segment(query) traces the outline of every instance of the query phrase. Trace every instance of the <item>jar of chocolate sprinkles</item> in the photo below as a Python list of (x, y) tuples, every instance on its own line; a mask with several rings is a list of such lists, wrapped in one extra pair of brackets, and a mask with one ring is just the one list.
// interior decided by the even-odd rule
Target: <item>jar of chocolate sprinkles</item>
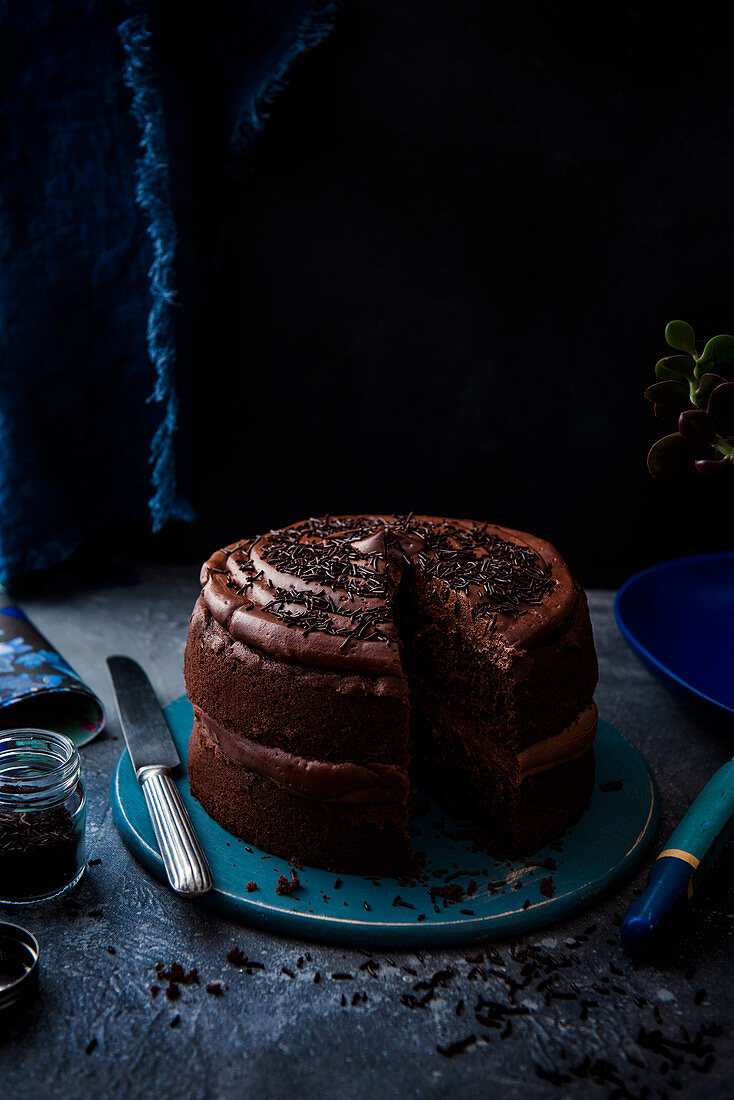
[(56, 732), (34, 729), (17, 729), (0, 732), (0, 903), (30, 903), (52, 898), (75, 885), (85, 871), (85, 842), (86, 799), (80, 776), (81, 766), (78, 752), (70, 738)]

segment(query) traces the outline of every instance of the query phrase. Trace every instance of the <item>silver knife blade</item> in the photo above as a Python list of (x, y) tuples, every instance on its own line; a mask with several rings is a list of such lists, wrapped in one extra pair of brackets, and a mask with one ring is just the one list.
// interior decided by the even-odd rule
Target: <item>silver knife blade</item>
[(126, 656), (110, 656), (107, 662), (116, 696), (119, 717), (126, 744), (137, 776), (143, 768), (154, 766), (173, 768), (180, 766), (180, 758), (157, 698), (148, 677), (138, 663)]

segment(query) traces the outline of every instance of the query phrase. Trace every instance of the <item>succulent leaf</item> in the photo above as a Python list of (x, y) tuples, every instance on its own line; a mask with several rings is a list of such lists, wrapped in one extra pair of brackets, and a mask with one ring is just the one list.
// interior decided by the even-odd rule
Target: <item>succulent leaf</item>
[(717, 365), (726, 363), (734, 360), (734, 338), (730, 335), (720, 335), (714, 337), (708, 341), (698, 362), (710, 365)]
[(651, 447), (647, 459), (648, 471), (655, 477), (670, 476), (686, 468), (690, 463), (692, 456), (690, 444), (677, 431), (660, 439)]
[(695, 467), (698, 472), (710, 475), (719, 475), (729, 473), (733, 470), (732, 461), (727, 457), (719, 459), (700, 459), (695, 461)]
[(709, 396), (713, 389), (722, 384), (725, 384), (727, 380), (720, 375), (710, 372), (706, 372), (700, 377), (696, 391), (696, 397), (700, 405), (705, 406)]
[(716, 439), (716, 431), (711, 417), (703, 410), (689, 409), (681, 413), (678, 423), (678, 430), (685, 439), (694, 444), (711, 443)]
[(654, 404), (654, 413), (657, 418), (666, 417), (677, 417), (682, 410), (689, 407), (689, 387), (687, 382), (668, 380), (652, 384), (645, 392), (645, 397)]
[(679, 405), (681, 409), (687, 407), (689, 400), (689, 389), (687, 385), (681, 382), (672, 380), (667, 380), (654, 383), (645, 390), (645, 398), (653, 403), (664, 404), (675, 406)]
[(670, 356), (659, 360), (655, 367), (655, 372), (658, 378), (665, 380), (693, 379), (693, 375), (694, 361), (688, 356)]
[(734, 382), (725, 382), (715, 387), (711, 392), (708, 400), (707, 411), (719, 435), (725, 438), (734, 437)]
[(665, 337), (667, 344), (677, 350), (687, 352), (690, 356), (695, 356), (695, 336), (693, 328), (687, 322), (680, 320), (675, 320), (668, 323), (665, 332)]

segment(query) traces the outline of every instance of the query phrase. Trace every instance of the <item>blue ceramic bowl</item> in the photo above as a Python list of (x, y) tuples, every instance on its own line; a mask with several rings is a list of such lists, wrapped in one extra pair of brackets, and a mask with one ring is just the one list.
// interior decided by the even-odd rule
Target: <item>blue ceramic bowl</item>
[(633, 576), (619, 591), (615, 605), (616, 620), (624, 638), (649, 671), (683, 704), (703, 720), (730, 731), (734, 728), (734, 647), (731, 640), (734, 627), (734, 553), (726, 552), (674, 560), (658, 565)]

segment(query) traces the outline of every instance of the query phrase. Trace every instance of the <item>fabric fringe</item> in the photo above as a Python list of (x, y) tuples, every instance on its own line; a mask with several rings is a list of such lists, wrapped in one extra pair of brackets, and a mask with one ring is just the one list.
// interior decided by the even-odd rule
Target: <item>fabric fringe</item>
[[(188, 521), (194, 518), (193, 508), (180, 491), (177, 478), (176, 437), (179, 428), (180, 404), (177, 391), (176, 312), (179, 308), (175, 282), (175, 262), (180, 243), (171, 197), (170, 154), (162, 95), (158, 85), (154, 37), (146, 14), (132, 16), (118, 28), (125, 54), (125, 80), (132, 93), (132, 112), (141, 131), (142, 154), (138, 164), (136, 199), (144, 215), (153, 249), (153, 262), (149, 273), (152, 302), (147, 325), (148, 352), (155, 371), (155, 387), (150, 399), (163, 404), (163, 418), (156, 431), (151, 446), (153, 496), (149, 502), (153, 531), (159, 532), (169, 519)], [(330, 34), (341, 0), (317, 0), (308, 4), (294, 39), (273, 73), (242, 106), (231, 140), (232, 150), (241, 158), (250, 159), (255, 138), (261, 132), (268, 117), (268, 109), (284, 85), (294, 60), (323, 41)]]
[(164, 106), (156, 77), (156, 59), (152, 33), (146, 15), (135, 15), (117, 28), (125, 53), (125, 81), (132, 93), (132, 112), (140, 129), (142, 153), (137, 170), (136, 200), (147, 221), (147, 231), (153, 247), (153, 260), (149, 273), (152, 302), (147, 324), (147, 347), (155, 373), (154, 391), (149, 399), (163, 405), (163, 418), (153, 437), (150, 456), (153, 493), (149, 503), (153, 531), (158, 533), (169, 519), (188, 521), (194, 518), (193, 506), (179, 493), (176, 462), (175, 444), (179, 423), (179, 400), (176, 387), (175, 315), (178, 308), (175, 283), (175, 259), (180, 242), (171, 199), (170, 163)]
[(269, 110), (280, 91), (286, 86), (289, 71), (297, 58), (313, 49), (329, 37), (335, 20), (344, 0), (316, 0), (309, 4), (301, 22), (295, 39), (283, 56), (274, 74), (269, 77), (243, 106), (234, 129), (231, 144), (234, 151), (241, 157), (251, 155), (255, 138), (263, 129), (269, 117)]

